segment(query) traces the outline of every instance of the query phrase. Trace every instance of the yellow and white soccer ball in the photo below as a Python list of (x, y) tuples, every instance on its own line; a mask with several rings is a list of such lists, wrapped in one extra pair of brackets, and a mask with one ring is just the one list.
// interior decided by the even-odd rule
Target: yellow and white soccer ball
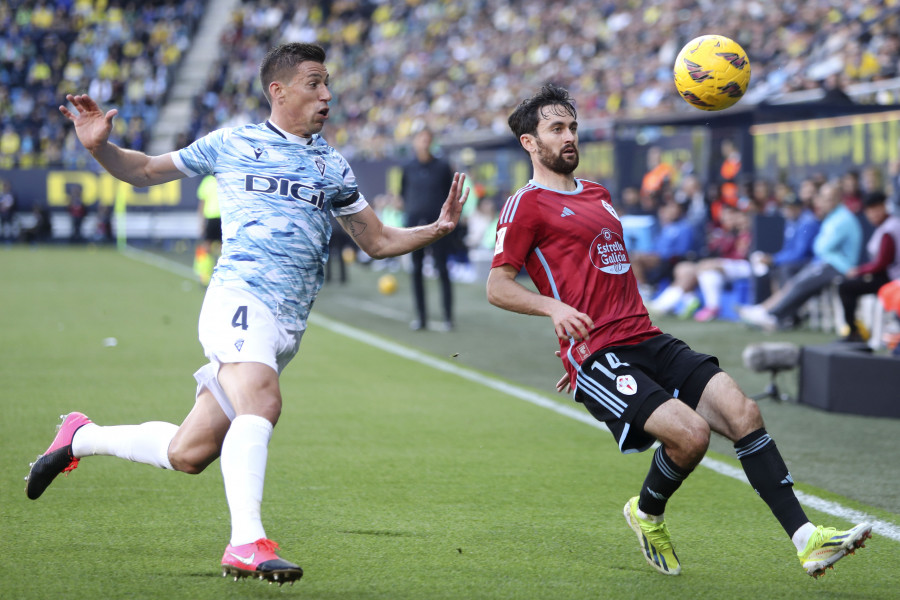
[(719, 35), (704, 35), (694, 39), (684, 46), (677, 56), (674, 67), (674, 79), (677, 90), (685, 101), (698, 109), (710, 111), (718, 111), (734, 105), (746, 92), (751, 76), (750, 62), (743, 48), (736, 42), (729, 38)]

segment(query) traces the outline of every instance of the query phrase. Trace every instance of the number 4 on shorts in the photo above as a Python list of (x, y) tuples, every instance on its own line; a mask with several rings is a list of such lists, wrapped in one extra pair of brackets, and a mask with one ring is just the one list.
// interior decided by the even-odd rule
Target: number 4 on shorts
[(232, 322), (232, 327), (240, 327), (244, 330), (248, 330), (247, 316), (248, 312), (248, 308), (245, 304), (241, 306), (239, 306), (233, 317)]

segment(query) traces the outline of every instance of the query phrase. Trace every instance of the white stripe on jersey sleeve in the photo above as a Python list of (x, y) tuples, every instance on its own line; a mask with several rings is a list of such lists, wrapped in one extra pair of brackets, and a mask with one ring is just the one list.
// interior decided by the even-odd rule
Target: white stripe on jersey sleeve
[(181, 157), (179, 151), (173, 151), (169, 153), (171, 157), (176, 168), (186, 176), (191, 177), (198, 176), (199, 174), (190, 169), (184, 162)]

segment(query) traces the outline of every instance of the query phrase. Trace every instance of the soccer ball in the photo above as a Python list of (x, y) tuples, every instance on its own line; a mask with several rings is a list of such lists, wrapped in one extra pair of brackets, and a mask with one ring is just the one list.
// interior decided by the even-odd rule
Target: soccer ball
[(390, 295), (397, 291), (398, 283), (396, 277), (391, 274), (383, 274), (378, 280), (378, 289), (381, 294)]
[(676, 87), (683, 99), (691, 105), (702, 110), (717, 111), (730, 107), (740, 100), (746, 91), (750, 80), (751, 72), (750, 63), (743, 48), (733, 40), (720, 35), (705, 35), (694, 39), (684, 46), (677, 56), (674, 67), (674, 79)]

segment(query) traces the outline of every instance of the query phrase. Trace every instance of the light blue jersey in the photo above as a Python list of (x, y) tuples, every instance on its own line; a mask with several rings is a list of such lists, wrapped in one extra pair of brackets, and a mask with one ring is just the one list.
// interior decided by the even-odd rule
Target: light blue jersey
[(263, 301), (290, 331), (304, 330), (311, 307), (323, 283), (331, 229), (329, 211), (337, 217), (364, 210), (368, 203), (358, 190), (354, 174), (346, 160), (319, 135), (314, 135), (311, 141), (286, 132), (268, 122), (218, 130), (171, 154), (177, 168), (188, 176), (211, 174), (217, 179), (221, 212), (223, 240), (222, 252), (209, 286), (236, 287), (248, 291)]

